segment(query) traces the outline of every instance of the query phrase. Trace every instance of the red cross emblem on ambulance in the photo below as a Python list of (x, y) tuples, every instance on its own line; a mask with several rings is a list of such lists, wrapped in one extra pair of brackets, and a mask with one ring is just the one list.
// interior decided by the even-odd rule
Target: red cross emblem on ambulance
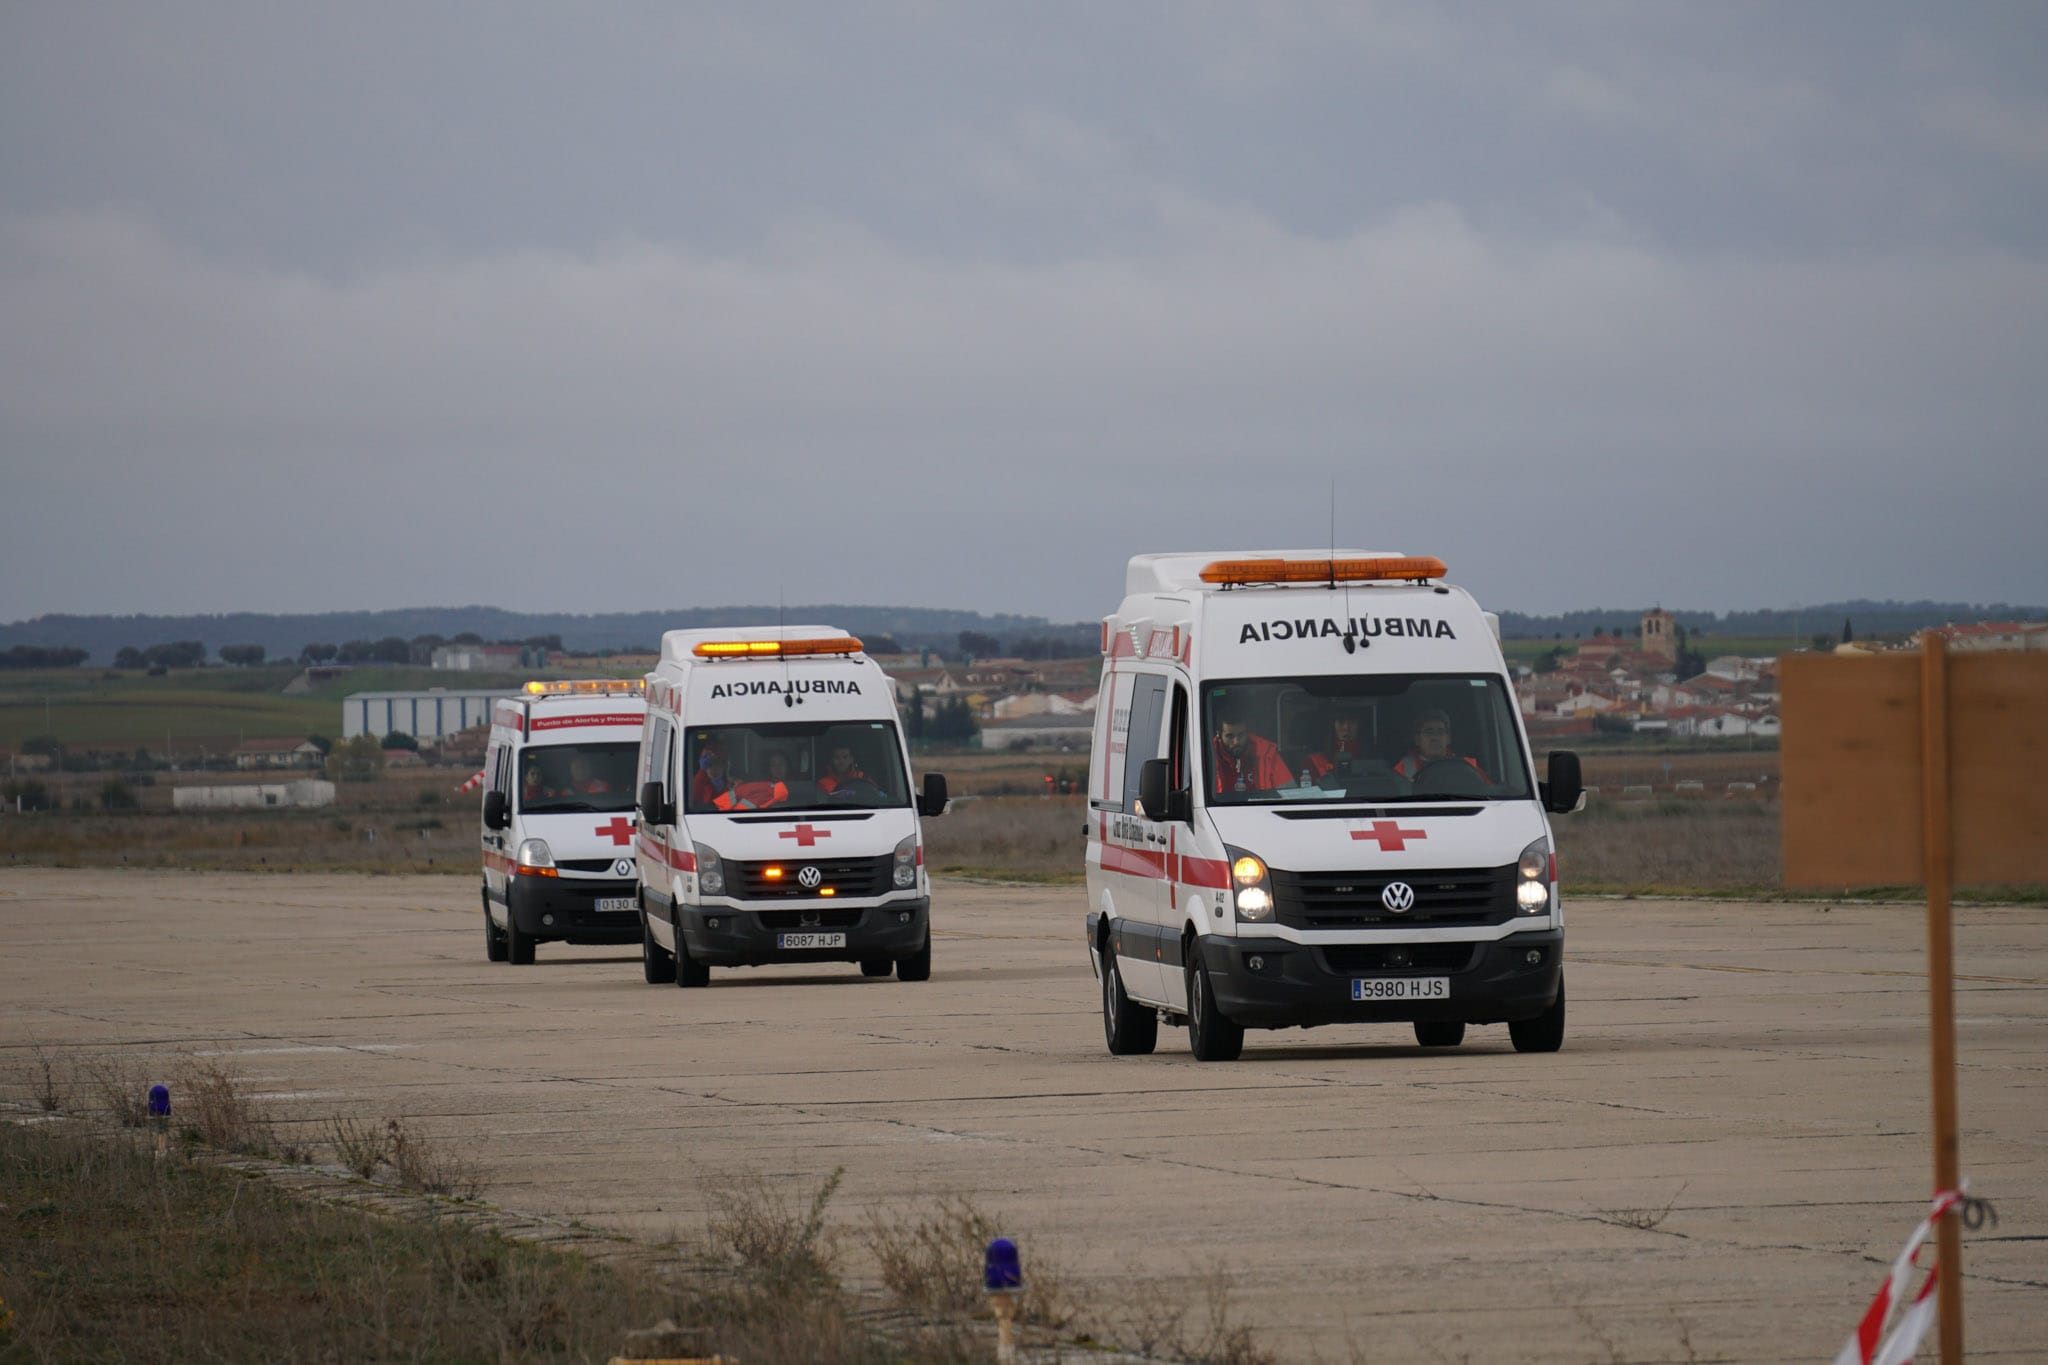
[(831, 830), (815, 828), (806, 823), (779, 833), (778, 838), (796, 840), (799, 847), (812, 847), (819, 839), (830, 837)]
[(1381, 851), (1404, 851), (1407, 839), (1419, 840), (1427, 838), (1426, 832), (1419, 829), (1403, 829), (1395, 821), (1377, 820), (1367, 829), (1356, 829), (1349, 832), (1352, 840), (1376, 840)]
[(625, 846), (631, 842), (634, 831), (633, 823), (625, 816), (616, 816), (607, 824), (597, 826), (594, 831), (600, 835), (608, 835), (617, 846)]

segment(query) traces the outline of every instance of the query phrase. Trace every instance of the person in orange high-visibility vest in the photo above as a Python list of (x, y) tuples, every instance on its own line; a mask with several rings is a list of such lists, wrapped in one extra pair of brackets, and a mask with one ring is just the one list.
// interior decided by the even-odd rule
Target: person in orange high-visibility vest
[(1340, 713), (1331, 718), (1331, 742), (1323, 749), (1311, 753), (1306, 760), (1312, 779), (1318, 779), (1340, 767), (1348, 769), (1353, 767), (1364, 757), (1360, 719), (1354, 714)]
[(778, 751), (771, 751), (767, 761), (767, 773), (764, 779), (740, 780), (714, 799), (713, 804), (722, 811), (741, 809), (763, 809), (786, 803), (790, 796), (787, 780), (789, 773), (788, 758)]
[(1441, 710), (1430, 710), (1422, 713), (1417, 719), (1413, 733), (1413, 747), (1394, 767), (1398, 774), (1412, 780), (1431, 764), (1442, 762), (1462, 762), (1470, 766), (1489, 785), (1493, 780), (1473, 757), (1457, 755), (1452, 748), (1452, 731), (1447, 713)]

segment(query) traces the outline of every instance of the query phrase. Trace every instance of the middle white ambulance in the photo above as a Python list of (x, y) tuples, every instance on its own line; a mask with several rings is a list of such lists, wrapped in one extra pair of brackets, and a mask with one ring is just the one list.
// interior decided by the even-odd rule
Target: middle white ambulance
[(1538, 781), (1492, 618), (1430, 558), (1366, 552), (1272, 551), (1247, 554), (1150, 554), (1130, 559), (1123, 603), (1103, 624), (1104, 667), (1091, 762), (1087, 934), (1111, 1053), (1150, 1053), (1160, 1019), (1188, 1023), (1191, 1050), (1204, 1061), (1236, 1058), (1247, 1029), (1403, 1021), (1423, 1046), (1456, 1046), (1470, 1024), (1506, 1023), (1517, 1051), (1555, 1051), (1564, 1036), (1563, 919), (1548, 812), (1573, 810), (1582, 798), (1577, 757), (1557, 751)]
[(944, 776), (927, 773), (922, 794), (914, 794), (892, 683), (855, 638), (831, 626), (680, 630), (665, 633), (659, 666), (646, 677), (647, 715), (640, 748), (638, 866), (644, 976), (648, 982), (704, 987), (713, 966), (857, 962), (865, 975), (924, 981), (931, 970), (930, 892), (919, 817), (940, 815), (948, 804)]

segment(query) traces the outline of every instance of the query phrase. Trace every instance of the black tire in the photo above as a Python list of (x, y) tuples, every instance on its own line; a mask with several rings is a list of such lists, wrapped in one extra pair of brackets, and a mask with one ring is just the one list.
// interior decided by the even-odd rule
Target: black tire
[(1413, 1025), (1415, 1037), (1418, 1044), (1425, 1047), (1455, 1047), (1463, 1043), (1467, 1025), (1462, 1021), (1416, 1021)]
[(1560, 980), (1559, 993), (1553, 1005), (1542, 1014), (1530, 1020), (1509, 1023), (1510, 1038), (1516, 1051), (1524, 1053), (1553, 1053), (1560, 1050), (1564, 1037), (1566, 1016), (1566, 999), (1564, 982)]
[(535, 959), (536, 940), (521, 931), (516, 916), (511, 910), (508, 900), (506, 939), (508, 961), (513, 965), (532, 965)]
[(931, 937), (928, 929), (922, 945), (916, 953), (896, 960), (895, 967), (898, 980), (904, 982), (924, 982), (929, 980), (931, 972)]
[(673, 983), (677, 969), (675, 957), (669, 950), (660, 946), (651, 934), (651, 924), (643, 907), (640, 912), (643, 931), (642, 951), (643, 955), (643, 975), (646, 983), (655, 985)]
[(1099, 954), (1103, 962), (1101, 977), (1105, 1041), (1111, 1055), (1150, 1055), (1156, 1047), (1158, 1026), (1157, 1010), (1132, 1002), (1123, 987), (1114, 952), (1105, 944)]
[(705, 988), (709, 984), (710, 970), (708, 965), (690, 955), (680, 926), (679, 917), (672, 912), (671, 923), (675, 950), (673, 954), (674, 982), (679, 989)]
[(891, 974), (895, 964), (891, 959), (882, 958), (862, 959), (859, 964), (862, 977), (875, 978), (886, 977)]
[(508, 947), (504, 932), (498, 929), (491, 919), (487, 889), (483, 896), (484, 929), (487, 961), (494, 963), (504, 963), (508, 956)]
[(1205, 966), (1200, 960), (1198, 946), (1191, 941), (1187, 945), (1188, 961), (1186, 971), (1189, 1008), (1188, 1026), (1190, 1051), (1200, 1061), (1232, 1061), (1240, 1056), (1244, 1039), (1244, 1029), (1221, 1014), (1209, 983)]

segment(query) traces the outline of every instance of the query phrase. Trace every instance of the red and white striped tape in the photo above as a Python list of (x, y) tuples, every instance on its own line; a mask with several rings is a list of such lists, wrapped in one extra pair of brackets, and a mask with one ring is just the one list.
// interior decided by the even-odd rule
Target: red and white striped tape
[(467, 793), (476, 790), (483, 782), (486, 774), (484, 770), (479, 770), (476, 774), (454, 789), (461, 793)]
[[(1857, 1326), (1834, 1361), (1834, 1365), (1905, 1365), (1910, 1362), (1935, 1315), (1936, 1302), (1934, 1296), (1942, 1268), (1938, 1263), (1927, 1272), (1925, 1280), (1907, 1302), (1907, 1291), (1916, 1268), (1915, 1256), (1942, 1216), (1964, 1199), (1961, 1190), (1946, 1190), (1935, 1195), (1930, 1212), (1915, 1228)], [(1905, 1305), (1889, 1335), (1884, 1328), (1895, 1307)]]

